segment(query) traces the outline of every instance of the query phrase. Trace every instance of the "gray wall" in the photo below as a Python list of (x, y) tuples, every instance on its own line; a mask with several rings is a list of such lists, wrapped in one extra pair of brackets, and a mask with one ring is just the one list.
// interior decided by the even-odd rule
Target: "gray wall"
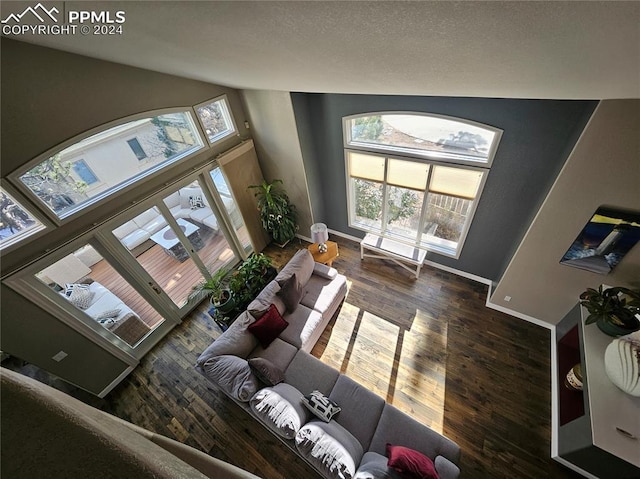
[[(27, 361), (55, 374), (69, 382), (97, 395), (102, 391), (116, 378), (127, 369), (128, 365), (123, 361), (97, 346), (79, 333), (34, 305), (4, 285), (1, 286), (2, 309), (2, 351)], [(69, 355), (58, 363), (51, 358), (61, 350)]]
[(495, 281), (499, 279), (594, 109), (597, 101), (512, 100), (508, 99), (430, 97), (317, 94), (293, 93), (292, 98), (306, 170), (321, 172), (316, 176), (307, 178), (315, 220), (325, 222), (331, 229), (361, 238), (365, 233), (348, 227), (347, 197), (342, 127), (342, 117), (365, 112), (390, 111), (427, 112), (463, 118), (500, 128), (504, 133), (459, 260), (429, 252), (426, 259)]

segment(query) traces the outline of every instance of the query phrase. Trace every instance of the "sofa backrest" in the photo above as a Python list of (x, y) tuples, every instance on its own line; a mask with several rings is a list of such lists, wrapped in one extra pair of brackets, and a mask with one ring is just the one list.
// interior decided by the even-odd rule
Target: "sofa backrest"
[(386, 403), (370, 445), (369, 450), (384, 455), (387, 443), (408, 447), (418, 451), (434, 460), (438, 455), (443, 456), (453, 463), (459, 463), (460, 453), (460, 447), (452, 441), (413, 419), (393, 406)]
[(368, 450), (382, 412), (386, 402), (380, 397), (346, 376), (341, 374), (329, 396), (330, 399), (337, 403), (341, 410), (335, 417), (336, 421), (350, 432), (361, 444), (364, 450)]
[(285, 381), (293, 386), (297, 389), (304, 395), (310, 394), (313, 390), (317, 390), (326, 395), (330, 394), (339, 376), (339, 372), (330, 366), (322, 362), (305, 351), (299, 350), (289, 365), (285, 373)]
[(299, 249), (278, 274), (275, 280), (280, 284), (281, 284), (292, 276), (291, 275), (296, 274), (296, 278), (299, 284), (302, 286), (306, 285), (314, 271), (314, 266), (315, 262), (310, 252), (306, 249)]

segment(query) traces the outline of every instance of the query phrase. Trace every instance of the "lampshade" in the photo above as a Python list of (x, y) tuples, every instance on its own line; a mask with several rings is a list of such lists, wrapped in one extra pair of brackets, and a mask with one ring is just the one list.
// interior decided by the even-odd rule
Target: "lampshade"
[(324, 244), (328, 239), (328, 232), (326, 224), (322, 223), (316, 223), (311, 226), (311, 236), (313, 243)]

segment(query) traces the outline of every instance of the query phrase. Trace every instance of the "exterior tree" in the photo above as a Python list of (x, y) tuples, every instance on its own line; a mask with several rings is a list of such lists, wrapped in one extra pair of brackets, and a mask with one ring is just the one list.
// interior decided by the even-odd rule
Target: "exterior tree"
[(370, 140), (374, 141), (378, 139), (383, 130), (383, 124), (381, 116), (371, 116), (367, 117), (363, 117), (355, 119), (354, 124), (354, 131), (352, 131), (352, 138), (358, 140)]
[[(382, 215), (382, 190), (377, 183), (356, 179), (354, 183), (356, 200), (356, 215), (363, 218), (367, 218), (373, 220), (379, 220)], [(412, 217), (415, 213), (418, 202), (418, 196), (415, 192), (405, 189), (395, 189), (393, 193), (389, 194), (387, 205), (388, 209), (387, 214), (387, 220), (390, 222)]]
[(76, 204), (78, 198), (85, 191), (87, 184), (82, 181), (77, 181), (72, 178), (70, 174), (72, 164), (68, 161), (61, 161), (59, 153), (46, 160), (30, 170), (21, 177), (22, 182), (27, 186), (43, 201), (50, 206), (53, 211), (58, 212)]

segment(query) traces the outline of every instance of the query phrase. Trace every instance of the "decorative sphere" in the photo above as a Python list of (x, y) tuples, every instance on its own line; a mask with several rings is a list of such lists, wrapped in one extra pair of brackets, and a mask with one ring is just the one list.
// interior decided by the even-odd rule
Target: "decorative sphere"
[(318, 245), (318, 249), (320, 253), (326, 253), (328, 249), (327, 245), (324, 243), (322, 243)]

